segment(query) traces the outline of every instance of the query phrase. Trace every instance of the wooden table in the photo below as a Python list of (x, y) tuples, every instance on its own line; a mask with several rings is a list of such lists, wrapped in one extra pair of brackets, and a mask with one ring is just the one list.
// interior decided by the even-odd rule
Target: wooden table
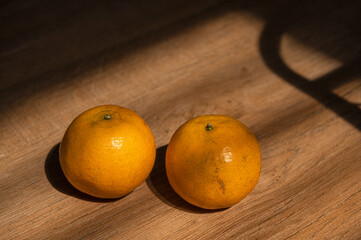
[[(251, 1), (185, 0), (163, 1), (159, 0), (141, 1), (59, 1), (2, 1), (0, 9), (1, 48), (0, 65), (0, 239), (163, 239), (359, 239), (361, 235), (361, 60), (361, 1)], [(167, 182), (164, 167), (164, 154), (170, 138), (179, 125), (195, 116), (214, 113), (226, 114), (238, 119), (250, 127), (260, 141), (263, 162), (260, 180), (254, 191), (234, 207), (221, 211), (207, 211), (191, 206), (176, 195)], [(58, 162), (58, 144), (71, 121), (84, 110), (102, 104), (116, 104), (133, 109), (149, 123), (157, 143), (157, 162), (151, 175), (141, 186), (120, 200), (108, 201), (92, 198), (75, 190), (65, 179)]]

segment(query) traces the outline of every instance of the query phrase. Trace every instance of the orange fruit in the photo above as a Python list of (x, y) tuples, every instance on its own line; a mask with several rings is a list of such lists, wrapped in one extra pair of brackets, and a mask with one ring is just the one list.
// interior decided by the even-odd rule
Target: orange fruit
[(155, 142), (152, 132), (146, 122), (137, 114), (133, 111), (119, 106), (110, 105), (96, 107), (88, 110), (79, 115), (70, 125), (66, 131), (60, 146), (60, 163), (65, 176), (72, 185), (79, 190), (90, 195), (101, 198), (118, 198), (123, 196), (134, 190), (137, 187), (147, 178), (151, 171), (154, 164), (156, 151)]
[(251, 131), (244, 125), (236, 119), (222, 115), (204, 115), (190, 120), (184, 124), (174, 133), (168, 146), (166, 154), (166, 170), (169, 183), (178, 195), (188, 202), (196, 206), (206, 209), (219, 209), (229, 207), (237, 203), (245, 197), (253, 190), (256, 185), (260, 175), (261, 165), (261, 156), (260, 147), (257, 140)]

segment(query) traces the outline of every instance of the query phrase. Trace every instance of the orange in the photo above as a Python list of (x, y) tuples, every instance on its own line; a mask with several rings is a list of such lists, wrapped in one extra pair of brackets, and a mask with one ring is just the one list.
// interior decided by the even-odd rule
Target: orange
[(151, 171), (154, 164), (156, 151), (155, 142), (152, 132), (146, 122), (137, 114), (133, 111), (119, 106), (110, 105), (96, 107), (88, 110), (79, 115), (69, 126), (61, 142), (60, 149), (60, 161), (63, 172), (70, 183), (79, 190), (90, 195), (101, 198), (118, 198), (123, 196), (134, 190), (137, 187), (147, 178)]
[(244, 125), (236, 119), (222, 115), (204, 115), (190, 120), (177, 129), (172, 137), (167, 149), (166, 156), (166, 170), (168, 179), (170, 184), (177, 194), (190, 203), (201, 208), (208, 209), (219, 209), (229, 207), (237, 203), (245, 197), (253, 190), (256, 185), (260, 175), (261, 165), (261, 156), (260, 147), (257, 140), (251, 131)]

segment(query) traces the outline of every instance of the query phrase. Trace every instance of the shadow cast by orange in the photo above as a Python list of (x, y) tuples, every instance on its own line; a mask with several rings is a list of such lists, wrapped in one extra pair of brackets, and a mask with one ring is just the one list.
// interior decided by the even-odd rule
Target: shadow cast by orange
[(199, 208), (190, 204), (181, 198), (172, 188), (168, 181), (166, 173), (165, 164), (165, 157), (166, 153), (167, 145), (161, 147), (157, 149), (155, 164), (152, 171), (150, 175), (147, 179), (146, 182), (149, 188), (161, 201), (170, 206), (187, 212), (204, 214), (208, 213), (212, 213), (222, 211), (227, 209), (210, 210)]
[(59, 149), (60, 143), (59, 143), (53, 147), (49, 153), (47, 157), (44, 165), (44, 169), (46, 174), (47, 179), (52, 186), (58, 191), (65, 194), (87, 201), (96, 202), (112, 202), (122, 198), (114, 199), (102, 199), (91, 196), (84, 193), (78, 190), (69, 183), (64, 174), (61, 168), (59, 157)]
[[(194, 213), (210, 213), (224, 210), (208, 210), (199, 208), (188, 203), (175, 193), (170, 185), (166, 176), (165, 163), (166, 145), (157, 149), (155, 164), (150, 175), (146, 180), (146, 183), (151, 191), (161, 200), (168, 205), (181, 210)], [(47, 179), (52, 186), (58, 191), (67, 195), (87, 201), (96, 202), (112, 202), (124, 198), (112, 199), (102, 199), (91, 196), (80, 191), (73, 187), (66, 178), (61, 168), (59, 157), (59, 149), (60, 143), (59, 143), (53, 147), (49, 153), (45, 161), (44, 168)]]

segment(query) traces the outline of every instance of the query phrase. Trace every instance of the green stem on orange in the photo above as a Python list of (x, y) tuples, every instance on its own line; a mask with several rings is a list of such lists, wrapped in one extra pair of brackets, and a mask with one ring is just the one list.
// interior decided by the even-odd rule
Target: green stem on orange
[(209, 131), (213, 130), (213, 126), (209, 123), (207, 123), (206, 130)]
[(110, 120), (111, 118), (111, 116), (107, 114), (104, 116), (105, 121), (106, 120)]

